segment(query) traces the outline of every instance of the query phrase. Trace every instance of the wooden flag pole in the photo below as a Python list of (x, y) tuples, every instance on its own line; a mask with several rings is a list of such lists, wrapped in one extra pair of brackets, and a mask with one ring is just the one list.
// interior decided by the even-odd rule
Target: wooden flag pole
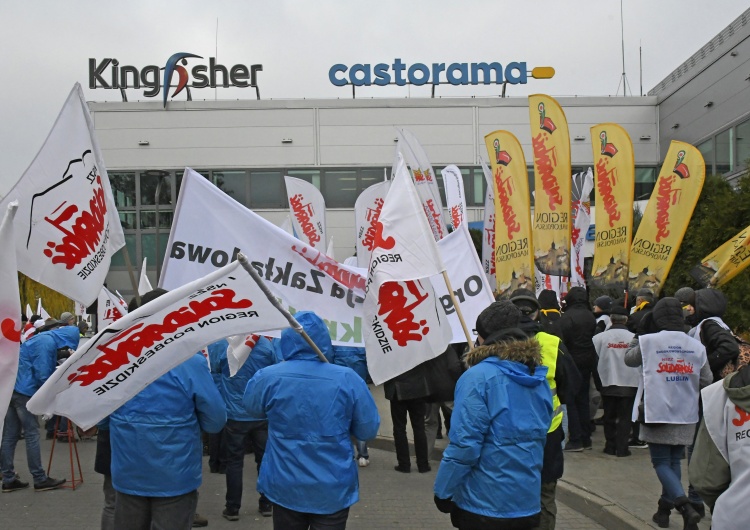
[(468, 343), (469, 351), (473, 350), (474, 344), (472, 340), (461, 311), (458, 302), (455, 297), (449, 278), (446, 271), (442, 271), (442, 275), (448, 289), (451, 300), (455, 309)]
[(278, 300), (268, 288), (259, 276), (244, 254), (239, 252), (237, 258), (241, 265), (258, 285), (268, 299), (274, 306), (287, 320), (292, 328), (301, 335), (314, 351), (322, 362), (328, 363), (328, 361), (322, 352), (299, 323), (286, 309), (282, 307)]

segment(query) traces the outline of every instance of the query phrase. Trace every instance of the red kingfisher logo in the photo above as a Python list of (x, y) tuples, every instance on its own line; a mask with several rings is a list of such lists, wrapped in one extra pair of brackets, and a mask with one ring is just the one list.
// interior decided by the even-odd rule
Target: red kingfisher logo
[(545, 106), (543, 102), (539, 102), (538, 109), (540, 117), (540, 128), (546, 131), (551, 134), (556, 130), (556, 126), (551, 118), (546, 117)]
[(685, 179), (690, 177), (689, 167), (683, 162), (686, 156), (686, 150), (680, 150), (677, 155), (677, 159), (676, 164), (673, 169), (673, 173), (677, 174), (681, 179)]
[(614, 144), (607, 142), (607, 134), (605, 130), (600, 133), (601, 149), (601, 154), (605, 156), (612, 157), (619, 151)]
[(512, 159), (508, 152), (501, 150), (500, 145), (499, 139), (495, 139), (493, 143), (495, 151), (496, 161), (498, 165), (508, 166)]

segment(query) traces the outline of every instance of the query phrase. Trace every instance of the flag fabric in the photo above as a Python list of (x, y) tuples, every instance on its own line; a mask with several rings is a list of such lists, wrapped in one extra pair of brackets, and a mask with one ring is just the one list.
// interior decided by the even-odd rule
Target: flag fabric
[(25, 312), (27, 319), (30, 319), (33, 315), (34, 314), (31, 308), (30, 304), (27, 303), (26, 308), (26, 312)]
[(292, 236), (294, 236), (294, 230), (292, 226), (291, 216), (287, 215), (280, 226), (279, 227), (287, 233)]
[(228, 343), (227, 358), (230, 377), (234, 376), (244, 364), (261, 335), (253, 334), (243, 334), (232, 336), (227, 338)]
[(147, 273), (147, 258), (144, 257), (140, 276), (139, 280), (138, 291), (138, 295), (142, 296), (154, 289), (153, 288), (149, 280)]
[(718, 287), (725, 284), (744, 270), (750, 263), (750, 226), (748, 226), (703, 259), (700, 264), (690, 271), (690, 275), (704, 287)]
[(485, 160), (480, 156), (480, 162), (487, 185), (485, 196), (484, 207), (482, 241), (482, 255), (481, 260), (485, 275), (493, 293), (496, 291), (495, 247), (495, 208), (493, 190), (493, 176)]
[(532, 238), (527, 170), (523, 151), (516, 137), (507, 131), (498, 130), (485, 136), (485, 143), (492, 168), (495, 221), (495, 250), (496, 292), (499, 296), (508, 298), (515, 289), (524, 288), (531, 290), (534, 288), (534, 262)]
[(294, 238), (231, 198), (193, 170), (186, 168), (180, 194), (176, 207), (160, 281), (160, 287), (170, 290), (201, 277), (233, 260), (241, 249), (272, 290), (289, 305), (290, 312), (301, 310), (312, 310), (326, 320), (334, 345), (363, 346), (362, 304), (364, 293), (365, 279), (358, 270), (340, 264), (303, 242)]
[(288, 327), (288, 321), (272, 304), (257, 285), (236, 261), (206, 276), (172, 291), (130, 313), (101, 331), (77, 351), (53, 374), (28, 403), (28, 410), (35, 414), (57, 414), (68, 417), (85, 430), (91, 427), (115, 410), (160, 376), (186, 360), (208, 344), (225, 337)]
[(326, 251), (326, 242), (325, 201), (319, 190), (312, 184), (301, 179), (285, 176), (287, 194), (290, 207), (292, 224), (298, 238), (322, 253)]
[(375, 229), (381, 213), (385, 198), (391, 185), (391, 181), (385, 181), (371, 185), (360, 194), (355, 203), (354, 209), (355, 219), (357, 263), (359, 267), (364, 268), (368, 267), (375, 239)]
[(702, 154), (693, 146), (684, 142), (672, 141), (661, 168), (660, 173), (631, 246), (628, 290), (633, 293), (642, 288), (651, 288), (657, 296), (665, 281), (677, 253), (703, 186), (705, 178), (705, 164)]
[(399, 140), (398, 147), (399, 151), (411, 170), (413, 180), (423, 209), (434, 237), (436, 241), (442, 239), (447, 233), (442, 213), (442, 203), (434, 171), (421, 145), (411, 132), (402, 128), (396, 128)]
[(334, 241), (332, 236), (329, 240), (328, 245), (326, 251), (326, 255), (330, 258), (334, 260), (335, 260)]
[(128, 313), (127, 306), (119, 297), (112, 293), (104, 286), (101, 289), (97, 305), (97, 321), (98, 329), (103, 329), (117, 321)]
[(571, 187), (571, 167), (570, 144), (567, 120), (563, 111), (557, 101), (547, 95), (537, 94), (529, 96), (529, 106), (536, 193), (534, 207), (533, 238), (535, 262), (542, 273), (557, 276), (570, 276), (570, 268), (571, 212), (570, 207)]
[(572, 202), (571, 206), (573, 230), (571, 236), (571, 268), (570, 287), (577, 286), (586, 288), (586, 284), (584, 276), (584, 245), (586, 233), (590, 224), (590, 196), (594, 185), (592, 172), (590, 168), (584, 173), (578, 173), (572, 176)]
[(590, 281), (592, 286), (622, 292), (627, 285), (628, 279), (633, 220), (633, 210), (635, 167), (633, 145), (628, 133), (619, 125), (612, 123), (604, 123), (591, 127), (591, 132), (595, 177), (595, 198), (596, 202), (595, 227), (596, 233), (592, 269)]
[(42, 304), (42, 300), (40, 297), (38, 300), (37, 314), (45, 321), (51, 318), (50, 314), (44, 309)]
[[(7, 208), (0, 229), (0, 247), (6, 250), (0, 263), (0, 413), (4, 419), (10, 402), (15, 384), (19, 359), (19, 352), (21, 337), (21, 308), (16, 261), (13, 239), (13, 222), (18, 203), (10, 203)], [(0, 439), (2, 439), (3, 426), (0, 422)]]
[(87, 309), (86, 305), (79, 302), (75, 302), (75, 305), (74, 314), (78, 317), (86, 318), (86, 309)]
[(20, 202), (15, 229), (15, 246), (19, 270), (31, 278), (71, 298), (89, 305), (96, 300), (109, 268), (111, 256), (124, 245), (124, 236), (110, 187), (109, 179), (93, 131), (93, 126), (80, 84), (75, 84), (42, 147), (31, 164), (0, 204), (5, 206), (14, 200)]
[(456, 231), (461, 224), (466, 222), (466, 213), (467, 209), (464, 188), (463, 176), (459, 168), (454, 165), (448, 165), (440, 172), (443, 180), (450, 223), (452, 230)]
[(375, 384), (380, 384), (442, 353), (451, 340), (451, 330), (429, 280), (430, 276), (441, 274), (445, 269), (428, 223), (421, 210), (421, 202), (404, 164), (400, 162), (376, 226), (375, 242), (368, 270), (364, 311), (368, 369)]

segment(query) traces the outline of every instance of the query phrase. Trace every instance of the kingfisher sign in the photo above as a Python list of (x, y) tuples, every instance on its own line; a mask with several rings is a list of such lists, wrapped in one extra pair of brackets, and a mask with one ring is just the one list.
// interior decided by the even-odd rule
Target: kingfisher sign
[[(89, 58), (89, 88), (119, 89), (126, 88), (144, 89), (144, 97), (156, 97), (163, 89), (163, 104), (165, 108), (168, 97), (174, 97), (187, 87), (197, 88), (236, 87), (244, 88), (257, 86), (257, 72), (263, 70), (262, 65), (257, 64), (249, 66), (238, 64), (228, 67), (217, 63), (215, 57), (210, 57), (207, 64), (194, 64), (188, 71), (188, 63), (203, 57), (190, 53), (180, 52), (172, 55), (163, 66), (148, 65), (139, 69), (130, 65), (121, 65), (117, 59), (105, 58), (98, 61), (94, 58)], [(168, 91), (172, 87), (176, 88), (170, 96)], [(163, 78), (160, 71), (164, 72)]]
[(429, 66), (422, 63), (404, 64), (400, 58), (396, 58), (392, 64), (382, 63), (374, 64), (355, 64), (350, 67), (343, 64), (334, 64), (329, 71), (329, 81), (336, 86), (344, 86), (350, 84), (356, 86), (384, 86), (392, 84), (402, 86), (409, 84), (419, 86), (427, 84), (436, 84), (447, 83), (453, 85), (466, 85), (491, 84), (494, 80), (494, 84), (526, 84), (529, 76), (539, 79), (547, 79), (554, 76), (554, 69), (550, 67), (535, 67), (529, 73), (526, 62), (510, 62), (503, 66), (500, 62), (456, 63), (433, 63)]

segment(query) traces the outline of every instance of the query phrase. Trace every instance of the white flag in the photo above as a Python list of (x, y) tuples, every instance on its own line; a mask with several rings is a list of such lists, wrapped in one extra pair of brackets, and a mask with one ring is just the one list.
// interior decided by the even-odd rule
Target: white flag
[(440, 307), (428, 277), (439, 274), (445, 270), (427, 220), (422, 213), (420, 200), (403, 163), (398, 167), (376, 227), (375, 241), (369, 266), (364, 311), (366, 323), (365, 336), (369, 372), (375, 384), (380, 384), (442, 353), (448, 345), (452, 335), (445, 313)]
[(303, 242), (294, 238), (234, 200), (197, 173), (186, 168), (167, 247), (168, 251), (160, 277), (161, 287), (173, 289), (202, 276), (229, 262), (241, 248), (252, 264), (271, 289), (288, 304), (292, 313), (299, 310), (312, 310), (327, 322), (334, 345), (363, 346), (362, 304), (366, 280), (358, 270), (340, 264)]
[(370, 186), (363, 191), (356, 200), (354, 208), (355, 212), (355, 227), (357, 240), (356, 242), (357, 262), (358, 266), (364, 268), (368, 267), (374, 242), (375, 232), (375, 227), (381, 213), (385, 198), (391, 185), (391, 181), (384, 181)]
[(288, 321), (271, 303), (237, 261), (166, 294), (139, 308), (103, 330), (79, 349), (53, 374), (28, 403), (27, 409), (35, 414), (59, 414), (70, 418), (83, 429), (89, 428), (108, 415), (160, 376), (186, 360), (206, 345), (228, 336), (288, 327)]
[(153, 289), (147, 275), (147, 258), (144, 257), (140, 276), (139, 280), (138, 291), (139, 295), (143, 296), (145, 294), (149, 292)]
[(86, 305), (79, 302), (75, 302), (75, 306), (74, 313), (77, 316), (82, 317), (85, 321), (86, 317), (86, 309), (87, 309)]
[[(5, 417), (15, 385), (19, 359), (19, 351), (21, 336), (21, 306), (13, 238), (13, 220), (18, 204), (12, 202), (7, 208), (0, 229), (0, 248), (5, 249), (0, 265), (0, 414)], [(2, 439), (3, 424), (0, 424), (0, 439)]]
[(285, 176), (286, 187), (292, 219), (293, 226), (298, 238), (321, 252), (326, 252), (325, 202), (322, 194), (314, 185), (303, 180), (296, 178)]
[(15, 227), (15, 245), (19, 270), (31, 278), (71, 298), (89, 305), (96, 300), (109, 268), (111, 256), (124, 245), (124, 236), (110, 187), (109, 179), (94, 135), (92, 122), (80, 85), (76, 84), (70, 93), (51, 131), (33, 162), (0, 204), (4, 206), (15, 200), (19, 200), (19, 210)]
[(31, 308), (30, 304), (27, 303), (26, 308), (26, 316), (30, 321), (30, 319), (34, 314)]
[(335, 260), (334, 243), (333, 237), (332, 236), (329, 240), (328, 246), (326, 251), (326, 255), (330, 258), (334, 260)]
[(586, 287), (584, 273), (584, 252), (583, 247), (591, 219), (590, 210), (590, 195), (594, 185), (592, 171), (590, 167), (586, 173), (573, 174), (572, 180), (572, 201), (571, 214), (573, 218), (571, 240), (571, 271), (570, 286)]
[(244, 364), (260, 337), (258, 334), (246, 334), (232, 336), (227, 338), (228, 343), (227, 358), (230, 377), (234, 377), (235, 375)]
[(443, 179), (445, 190), (447, 206), (451, 226), (455, 232), (461, 224), (466, 223), (466, 212), (467, 210), (464, 189), (463, 177), (459, 168), (454, 165), (450, 165), (441, 170), (441, 174)]
[(294, 231), (292, 225), (291, 216), (287, 215), (280, 226), (279, 227), (287, 233), (292, 236), (294, 236)]
[(42, 305), (42, 301), (41, 296), (38, 300), (37, 314), (45, 321), (51, 318), (50, 314), (44, 309)]
[(494, 293), (496, 290), (496, 279), (495, 238), (495, 208), (493, 192), (493, 177), (491, 172), (484, 159), (480, 156), (480, 161), (487, 184), (484, 206), (483, 228), (482, 239), (482, 265), (489, 284)]
[(106, 287), (102, 286), (98, 299), (97, 310), (97, 321), (98, 329), (101, 330), (117, 321), (128, 313), (126, 304), (124, 307), (119, 298), (119, 297), (110, 292)]

